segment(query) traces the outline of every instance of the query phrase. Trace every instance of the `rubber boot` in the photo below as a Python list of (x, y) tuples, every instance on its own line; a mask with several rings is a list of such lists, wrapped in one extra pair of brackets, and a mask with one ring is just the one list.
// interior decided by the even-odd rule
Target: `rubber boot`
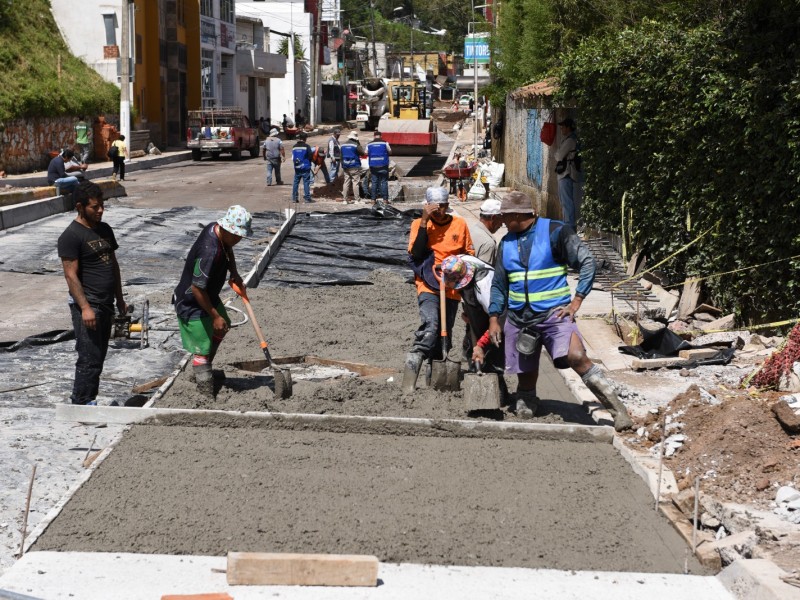
[(215, 400), (213, 375), (211, 365), (207, 364), (193, 366), (193, 371), (195, 378), (197, 388), (200, 395), (208, 399)]
[(415, 390), (418, 377), (424, 357), (423, 355), (417, 352), (411, 352), (406, 355), (402, 384), (402, 392), (405, 394), (413, 394)]
[(535, 390), (518, 390), (516, 394), (516, 415), (522, 419), (530, 419), (534, 417), (538, 408), (539, 403), (539, 399), (536, 394)]
[(624, 405), (618, 396), (616, 391), (611, 383), (599, 367), (595, 365), (587, 373), (582, 376), (583, 382), (598, 399), (603, 406), (609, 411), (614, 419), (614, 427), (617, 432), (633, 428), (633, 423)]

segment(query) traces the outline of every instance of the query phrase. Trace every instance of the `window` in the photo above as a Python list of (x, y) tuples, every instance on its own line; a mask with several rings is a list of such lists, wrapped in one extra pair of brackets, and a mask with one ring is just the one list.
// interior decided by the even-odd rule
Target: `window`
[(210, 50), (202, 50), (201, 63), (201, 94), (203, 98), (209, 98), (214, 96), (214, 88), (213, 84), (214, 76), (213, 70), (214, 56), (214, 52)]
[(220, 20), (230, 23), (234, 23), (234, 0), (220, 0)]
[(106, 40), (106, 46), (113, 46), (117, 45), (116, 38), (116, 33), (117, 19), (115, 13), (101, 15), (104, 21)]
[(214, 18), (213, 9), (213, 0), (200, 0), (200, 11), (201, 15)]

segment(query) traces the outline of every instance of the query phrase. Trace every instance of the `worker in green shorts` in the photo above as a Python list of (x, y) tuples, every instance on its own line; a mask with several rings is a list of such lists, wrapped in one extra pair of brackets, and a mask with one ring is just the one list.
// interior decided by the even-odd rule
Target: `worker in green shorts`
[[(214, 376), (212, 363), (220, 344), (230, 327), (230, 320), (219, 296), (230, 271), (230, 282), (245, 287), (237, 271), (233, 248), (242, 238), (251, 236), (251, 216), (243, 206), (235, 205), (230, 207), (224, 217), (204, 227), (188, 254), (179, 284), (174, 291), (173, 302), (177, 313), (183, 348), (193, 354), (192, 368), (198, 390), (203, 397), (215, 399)], [(219, 379), (224, 379), (224, 373), (219, 372)]]

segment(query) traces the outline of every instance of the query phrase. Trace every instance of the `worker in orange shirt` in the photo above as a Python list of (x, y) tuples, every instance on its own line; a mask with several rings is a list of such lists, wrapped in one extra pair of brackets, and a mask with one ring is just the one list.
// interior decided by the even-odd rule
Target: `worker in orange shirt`
[(325, 161), (326, 153), (325, 149), (319, 146), (311, 148), (311, 155), (310, 159), (313, 166), (314, 164), (313, 171), (314, 176), (320, 170), (322, 171), (324, 178), (326, 184), (330, 184), (331, 180)]
[[(460, 217), (449, 212), (449, 198), (447, 189), (439, 186), (426, 189), (426, 198), (421, 218), (412, 221), (408, 248), (410, 265), (415, 274), (415, 279), (421, 323), (416, 332), (412, 350), (406, 356), (402, 387), (404, 393), (414, 393), (422, 361), (443, 356), (439, 331), (439, 267), (444, 259), (451, 255), (467, 254), (474, 255), (473, 245), (466, 221)], [(452, 340), (452, 330), (460, 298), (459, 292), (453, 289), (446, 288), (446, 326), (448, 338)]]

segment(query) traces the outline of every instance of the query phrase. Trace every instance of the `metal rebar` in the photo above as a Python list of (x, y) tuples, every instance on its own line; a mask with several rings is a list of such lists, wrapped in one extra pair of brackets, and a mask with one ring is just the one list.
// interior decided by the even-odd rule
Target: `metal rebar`
[(27, 525), (33, 486), (37, 467), (36, 463), (34, 463), (28, 489), (25, 510), (23, 517), (23, 523), (21, 533), (21, 538), (20, 549), (18, 555), (20, 559), (24, 553), (24, 547), (27, 531)]
[(694, 516), (693, 521), (692, 544), (692, 551), (696, 556), (697, 540), (698, 521), (699, 501), (699, 492), (700, 478), (699, 476), (695, 478), (694, 493), (695, 491), (694, 500)]

